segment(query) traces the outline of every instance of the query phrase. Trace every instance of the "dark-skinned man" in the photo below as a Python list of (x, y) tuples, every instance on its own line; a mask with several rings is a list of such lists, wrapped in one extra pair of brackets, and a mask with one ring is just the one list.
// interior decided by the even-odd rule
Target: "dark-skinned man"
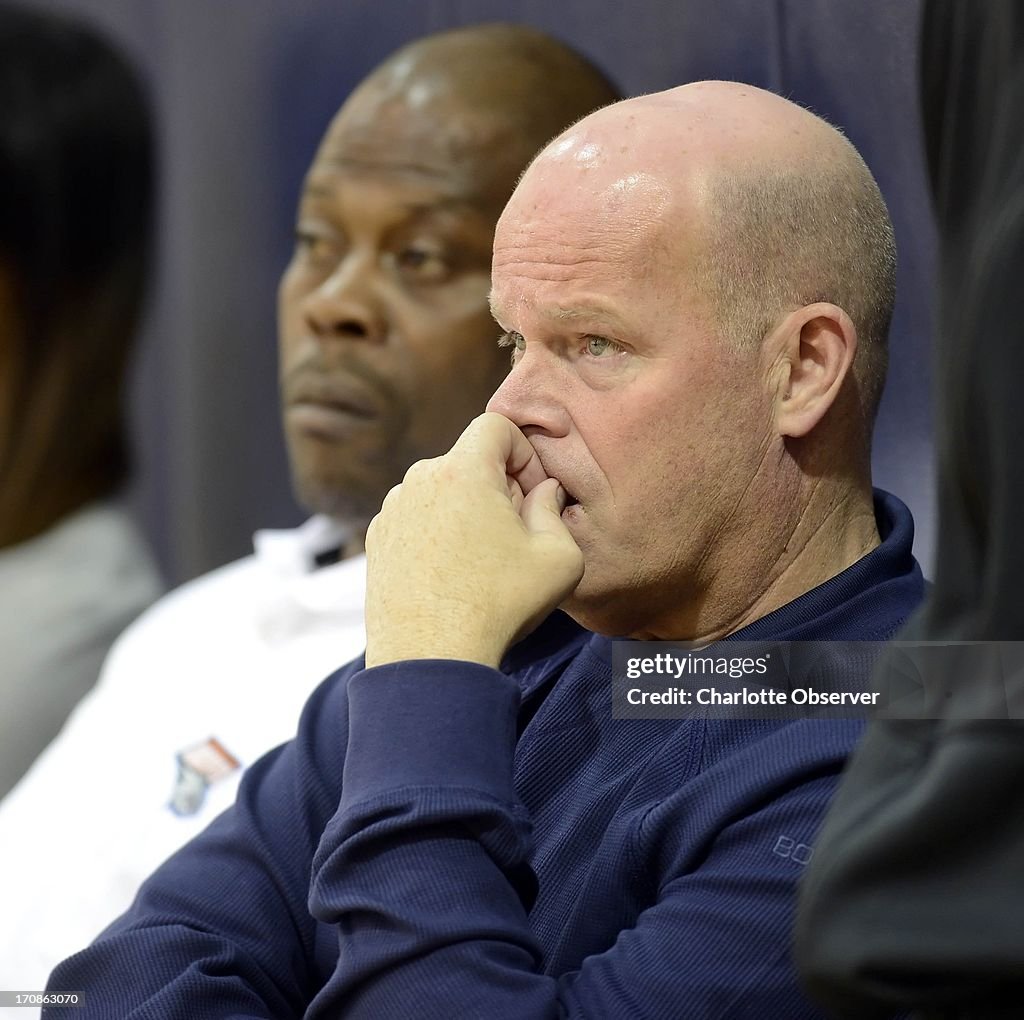
[[(578, 117), (618, 97), (602, 73), (559, 42), (526, 27), (491, 24), (442, 34), (412, 44), (393, 55), (352, 93), (328, 129), (307, 175), (298, 207), (295, 250), (279, 289), (280, 375), (284, 425), (296, 494), (315, 516), (296, 531), (259, 533), (255, 555), (215, 571), (169, 595), (125, 634), (112, 653), (98, 687), (23, 787), (15, 791), (0, 813), (0, 835), (7, 856), (2, 895), (9, 936), (0, 947), (0, 987), (40, 987), (56, 960), (86, 943), (131, 902), (141, 879), (233, 801), (241, 772), (264, 752), (294, 734), (302, 704), (323, 677), (363, 649), (364, 532), (385, 495), (415, 460), (444, 453), (488, 399), (509, 369), (487, 302), (493, 226), (522, 169), (547, 140)], [(76, 832), (73, 861), (58, 848), (68, 828)]]

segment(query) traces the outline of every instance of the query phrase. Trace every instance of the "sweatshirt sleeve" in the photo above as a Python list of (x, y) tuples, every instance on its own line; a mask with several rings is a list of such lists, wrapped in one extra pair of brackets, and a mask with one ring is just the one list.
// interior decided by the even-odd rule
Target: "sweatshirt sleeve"
[[(792, 906), (803, 857), (785, 860), (765, 842), (778, 830), (812, 838), (835, 779), (812, 769), (783, 777), (741, 816), (729, 821), (699, 862), (665, 861), (656, 898), (606, 951), (586, 958), (578, 970), (555, 977), (547, 974), (528, 920), (536, 884), (528, 865), (531, 848), (529, 820), (512, 787), (517, 689), (509, 679), (480, 665), (426, 662), (379, 667), (356, 676), (350, 686), (350, 743), (341, 805), (325, 830), (313, 863), (310, 905), (313, 914), (336, 932), (340, 961), (309, 1017), (477, 1017), (541, 1020), (548, 1018), (756, 1018), (785, 1015), (788, 1020), (811, 1020), (822, 1015), (799, 991), (788, 951)], [(675, 831), (691, 822), (651, 822)]]
[[(702, 1018), (816, 1020), (822, 1016), (799, 992), (788, 949), (795, 885), (838, 770), (814, 761), (788, 765), (768, 748), (772, 782), (755, 782), (752, 747), (728, 772), (705, 774), (704, 781), (733, 791), (714, 823), (701, 816), (701, 803), (670, 798), (653, 805), (622, 854), (657, 886), (651, 905), (623, 923), (617, 939), (567, 973), (551, 976), (529, 921), (537, 886), (530, 864), (533, 847), (529, 817), (515, 790), (514, 765), (519, 688), (515, 679), (477, 664), (422, 659), (346, 674), (313, 696), (295, 742), (261, 760), (243, 781), (238, 804), (149, 879), (134, 907), (91, 947), (64, 963), (51, 977), (51, 989), (84, 991), (83, 1018), (269, 1017), (464, 1018)], [(772, 849), (782, 831), (803, 848), (799, 855)], [(695, 824), (709, 836), (694, 840)]]
[(339, 966), (318, 1002), (323, 1016), (429, 1016), (441, 1002), (448, 1016), (545, 1016), (544, 1003), (552, 998), (553, 982), (538, 976), (540, 953), (529, 930), (527, 914), (534, 893), (534, 880), (526, 862), (530, 845), (529, 821), (513, 790), (513, 764), (519, 691), (515, 681), (494, 670), (468, 663), (427, 660), (373, 668), (354, 678), (350, 691), (350, 744), (339, 810), (326, 829), (314, 860), (310, 907), (317, 919), (335, 927), (339, 941)]
[[(245, 774), (235, 805), (169, 859), (143, 884), (132, 906), (88, 947), (58, 965), (47, 984), (52, 991), (81, 991), (85, 1002), (74, 1011), (78, 1020), (93, 1018), (262, 1017), (281, 1019), (301, 1016), (322, 979), (313, 973), (314, 923), (308, 912), (309, 866), (318, 838), (338, 804), (347, 725), (346, 681), (357, 663), (321, 684), (303, 711), (297, 739), (265, 755)], [(63, 1009), (44, 1010), (44, 1016), (63, 1016)]]

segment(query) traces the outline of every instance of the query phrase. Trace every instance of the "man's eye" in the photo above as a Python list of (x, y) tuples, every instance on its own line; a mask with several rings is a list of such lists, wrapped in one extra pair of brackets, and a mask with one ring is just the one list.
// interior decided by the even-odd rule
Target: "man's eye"
[(331, 254), (332, 246), (331, 241), (325, 236), (302, 228), (295, 230), (295, 252), (315, 261), (327, 257)]
[(418, 280), (439, 280), (447, 276), (449, 269), (446, 259), (441, 253), (429, 249), (413, 247), (409, 247), (401, 250), (396, 254), (395, 259), (396, 264), (401, 271), (408, 274)]
[(585, 338), (587, 353), (594, 357), (600, 357), (609, 352), (614, 353), (622, 349), (620, 346), (607, 338), (598, 336), (589, 336)]
[(526, 341), (522, 334), (518, 333), (514, 330), (510, 330), (506, 333), (503, 333), (498, 339), (498, 347), (515, 347), (516, 350), (526, 350)]
[(511, 355), (511, 364), (515, 366), (516, 360), (516, 355), (525, 350), (526, 342), (524, 337), (519, 333), (515, 331), (508, 331), (500, 335), (498, 342), (499, 347), (508, 347), (512, 348)]
[(521, 351), (525, 349), (526, 343), (525, 339), (519, 332), (513, 331), (508, 331), (500, 335), (498, 341), (498, 345), (502, 347), (513, 347), (516, 351)]

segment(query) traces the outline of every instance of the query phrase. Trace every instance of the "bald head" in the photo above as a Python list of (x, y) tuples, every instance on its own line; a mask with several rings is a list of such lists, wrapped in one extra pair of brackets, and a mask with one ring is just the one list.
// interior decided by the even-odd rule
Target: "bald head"
[(592, 204), (591, 227), (605, 217), (614, 230), (614, 210), (628, 199), (625, 218), (659, 219), (659, 243), (681, 263), (681, 278), (704, 301), (720, 336), (741, 345), (758, 344), (787, 311), (823, 300), (846, 311), (859, 334), (854, 374), (863, 422), (871, 425), (884, 383), (887, 334), (894, 296), (895, 248), (891, 224), (877, 185), (858, 153), (838, 130), (801, 107), (756, 87), (728, 82), (701, 82), (625, 101), (595, 112), (551, 142), (531, 165), (513, 202)]
[(601, 71), (566, 45), (530, 27), (507, 24), (487, 24), (436, 34), (414, 42), (396, 52), (365, 79), (344, 104), (327, 137), (351, 164), (378, 162), (381, 142), (407, 141), (424, 159), (421, 168), (429, 172), (462, 172), (490, 184), (489, 197), (498, 201), (497, 214), (526, 163), (552, 136), (577, 119), (621, 97)]
[(467, 110), (504, 120), (527, 134), (526, 142), (536, 150), (570, 122), (622, 98), (612, 83), (593, 64), (561, 42), (531, 27), (509, 24), (487, 24), (440, 33), (418, 40), (398, 51), (367, 78), (355, 95), (365, 90), (375, 92), (381, 101), (407, 101), (419, 108), (429, 108), (432, 101), (456, 94)]

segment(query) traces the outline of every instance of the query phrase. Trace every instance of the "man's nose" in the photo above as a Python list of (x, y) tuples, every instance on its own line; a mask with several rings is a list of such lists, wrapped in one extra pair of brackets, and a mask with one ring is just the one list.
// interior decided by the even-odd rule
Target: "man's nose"
[(317, 339), (327, 341), (334, 339), (361, 340), (379, 342), (385, 338), (386, 326), (380, 298), (376, 292), (373, 267), (367, 260), (348, 258), (339, 263), (333, 272), (304, 298), (302, 311), (308, 328)]
[(568, 432), (569, 416), (566, 402), (567, 380), (559, 380), (557, 359), (545, 359), (542, 352), (527, 351), (513, 367), (487, 403), (486, 410), (499, 413), (508, 418), (526, 434), (541, 433), (552, 436), (564, 436)]

